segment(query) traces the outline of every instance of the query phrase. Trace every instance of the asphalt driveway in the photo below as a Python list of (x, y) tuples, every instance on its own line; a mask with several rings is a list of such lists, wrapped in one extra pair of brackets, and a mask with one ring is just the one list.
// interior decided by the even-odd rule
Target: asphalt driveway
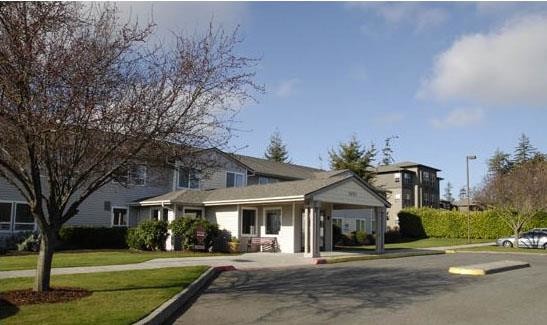
[[(547, 257), (528, 255), (449, 254), (445, 255), (424, 256), (386, 260), (366, 261), (317, 266), (310, 266), (281, 270), (240, 271), (223, 273), (175, 323), (180, 324), (245, 324), (268, 323), (301, 324), (398, 324), (505, 324), (542, 323), (547, 317)], [(480, 277), (453, 275), (447, 272), (449, 266), (471, 264), (505, 259), (528, 261), (533, 267)]]

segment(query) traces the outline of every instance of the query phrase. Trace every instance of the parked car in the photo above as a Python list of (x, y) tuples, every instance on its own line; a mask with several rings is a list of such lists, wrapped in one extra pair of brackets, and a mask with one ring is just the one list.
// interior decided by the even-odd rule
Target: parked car
[(534, 228), (529, 231), (538, 231), (547, 232), (547, 228)]
[[(543, 231), (534, 229), (530, 230), (530, 231), (522, 233), (519, 237), (519, 247), (530, 248), (540, 248), (547, 249), (547, 231)], [(496, 242), (498, 246), (511, 247), (515, 246), (515, 240), (514, 236), (511, 237), (499, 238)]]

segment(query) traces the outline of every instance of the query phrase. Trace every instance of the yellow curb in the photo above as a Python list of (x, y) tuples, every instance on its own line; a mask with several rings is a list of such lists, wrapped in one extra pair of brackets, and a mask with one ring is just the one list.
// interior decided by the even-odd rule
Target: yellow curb
[(449, 273), (465, 275), (484, 275), (486, 274), (484, 270), (482, 269), (478, 269), (459, 267), (450, 267), (449, 269)]
[(453, 249), (452, 249), (445, 250), (445, 253), (448, 254), (452, 254), (457, 253), (457, 251)]

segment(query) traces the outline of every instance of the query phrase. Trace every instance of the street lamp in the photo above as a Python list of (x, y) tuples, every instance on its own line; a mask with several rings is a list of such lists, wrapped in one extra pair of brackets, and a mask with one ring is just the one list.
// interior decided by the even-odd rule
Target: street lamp
[(470, 211), (471, 207), (470, 200), (470, 195), (469, 174), (469, 160), (475, 160), (477, 157), (474, 155), (467, 155), (466, 158), (466, 166), (467, 186), (467, 192), (466, 190), (467, 197), (467, 202), (468, 206), (467, 213), (467, 237), (467, 241), (469, 245), (471, 241), (470, 238)]

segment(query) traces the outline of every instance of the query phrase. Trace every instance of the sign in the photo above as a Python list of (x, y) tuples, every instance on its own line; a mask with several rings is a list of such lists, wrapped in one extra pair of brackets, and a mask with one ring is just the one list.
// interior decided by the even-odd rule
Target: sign
[(205, 250), (205, 241), (206, 233), (204, 228), (200, 225), (199, 225), (196, 227), (195, 234), (197, 242), (194, 246), (193, 248), (196, 250)]

